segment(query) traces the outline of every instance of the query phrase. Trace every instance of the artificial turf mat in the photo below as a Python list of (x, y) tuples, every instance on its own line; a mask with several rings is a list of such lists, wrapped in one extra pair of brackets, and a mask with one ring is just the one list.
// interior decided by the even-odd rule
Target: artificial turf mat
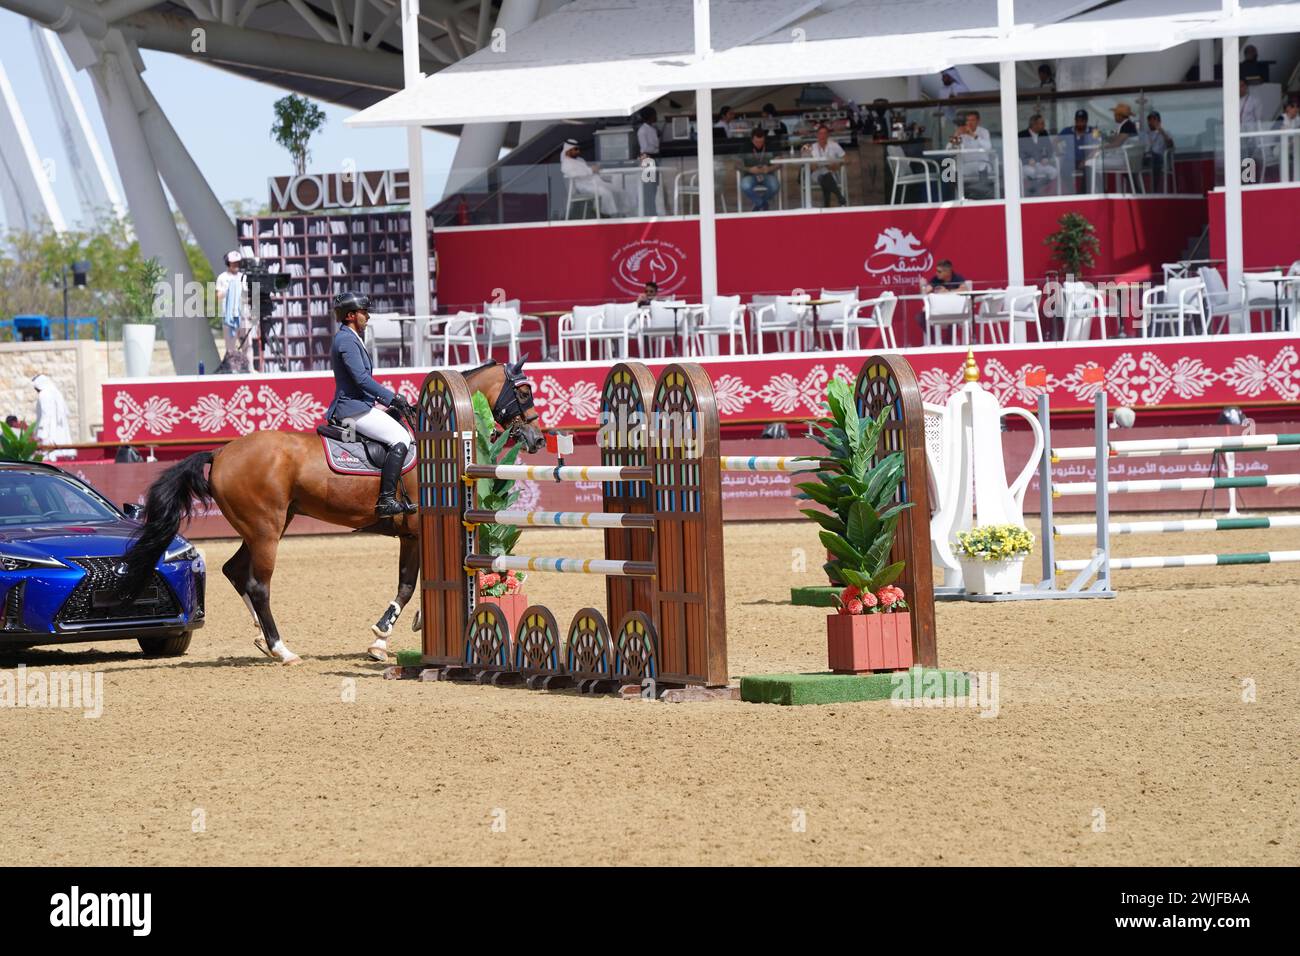
[(740, 683), (741, 699), (746, 702), (767, 703), (790, 706), (855, 702), (880, 700), (954, 696), (963, 697), (971, 693), (971, 675), (966, 672), (931, 668), (914, 668), (910, 670), (860, 675), (840, 675), (829, 673), (783, 674), (768, 674), (742, 677)]
[(412, 649), (403, 649), (396, 651), (395, 656), (396, 662), (398, 666), (406, 666), (410, 667), (419, 666), (422, 662), (423, 655), (422, 650)]
[(836, 596), (843, 588), (828, 585), (791, 588), (791, 604), (798, 606), (831, 607), (838, 607)]

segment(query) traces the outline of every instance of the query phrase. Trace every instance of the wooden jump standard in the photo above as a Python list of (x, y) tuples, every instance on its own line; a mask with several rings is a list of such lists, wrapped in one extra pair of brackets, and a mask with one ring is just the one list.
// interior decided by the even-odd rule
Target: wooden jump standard
[[(613, 366), (600, 393), (600, 466), (482, 465), (473, 463), (475, 421), (468, 388), (458, 372), (437, 370), (425, 377), (419, 407), (419, 510), (422, 547), (422, 663), (437, 678), (467, 678), (499, 683), (520, 680), (542, 688), (573, 686), (588, 691), (610, 691), (626, 685), (723, 687), (727, 683), (724, 563), (721, 512), (721, 471), (804, 471), (817, 466), (788, 457), (720, 457), (718, 415), (710, 380), (697, 364), (676, 364), (666, 368), (657, 383), (645, 365), (628, 362)], [(917, 663), (936, 666), (922, 408), (911, 366), (895, 355), (870, 358), (859, 376), (856, 393), (860, 415), (892, 409), (878, 454), (904, 450), (907, 470), (899, 498), (915, 502), (901, 519), (893, 555), (909, 562), (901, 583), (912, 606), (913, 642)], [(529, 606), (513, 636), (499, 607), (477, 599), (476, 573), (490, 568), (606, 575), (607, 616), (592, 607), (578, 610), (564, 634), (548, 608)], [(605, 559), (482, 555), (474, 553), (476, 528), (488, 523), (528, 526), (593, 527), (604, 531)], [(602, 512), (490, 511), (478, 507), (476, 477), (542, 481), (601, 481)]]

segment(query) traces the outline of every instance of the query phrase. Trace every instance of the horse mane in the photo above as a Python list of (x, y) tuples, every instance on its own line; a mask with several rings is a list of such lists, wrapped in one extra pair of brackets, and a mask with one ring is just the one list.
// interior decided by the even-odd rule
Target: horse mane
[(467, 377), (481, 371), (495, 366), (499, 364), (495, 359), (489, 359), (488, 361), (474, 368), (465, 371), (461, 373), (463, 376)]

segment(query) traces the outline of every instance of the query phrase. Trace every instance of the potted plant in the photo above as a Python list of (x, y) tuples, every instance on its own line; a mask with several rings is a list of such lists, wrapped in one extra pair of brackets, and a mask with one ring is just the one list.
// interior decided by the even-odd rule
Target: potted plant
[(156, 334), (155, 290), (165, 270), (156, 257), (127, 266), (127, 275), (124, 283), (123, 294), (127, 315), (122, 327), (122, 336), (126, 376), (131, 377), (148, 377), (151, 364)]
[(960, 561), (966, 592), (972, 594), (994, 594), (1015, 593), (1020, 591), (1024, 559), (1034, 549), (1034, 535), (1022, 527), (1009, 524), (982, 526), (958, 533), (955, 551)]
[(36, 427), (34, 423), (17, 431), (6, 423), (0, 423), (0, 460), (13, 461), (40, 461), (44, 458), (36, 438)]
[[(526, 574), (512, 570), (501, 573), (480, 571), (477, 575), (478, 601), (498, 604), (505, 616), (512, 636), (529, 603), (523, 588)], [(493, 435), (497, 430), (489, 404), (481, 393), (475, 392), (472, 397), (476, 420), (476, 462), (480, 464), (515, 464), (521, 447), (517, 444), (506, 450), (510, 435), (504, 431), (494, 439)], [(507, 510), (520, 498), (514, 480), (494, 478), (475, 479), (477, 508), (491, 511)], [(494, 524), (483, 524), (475, 527), (476, 549), (479, 554), (494, 556), (511, 554), (520, 534), (519, 527)]]
[(1066, 273), (1068, 281), (1081, 277), (1085, 269), (1091, 268), (1100, 249), (1100, 243), (1093, 225), (1087, 218), (1076, 212), (1070, 212), (1062, 215), (1058, 220), (1058, 231), (1046, 237), (1042, 242), (1051, 247), (1052, 260), (1060, 265)]
[(802, 496), (822, 507), (801, 510), (821, 526), (820, 539), (832, 557), (823, 567), (832, 583), (845, 586), (837, 597), (838, 612), (827, 617), (828, 658), (832, 672), (859, 673), (910, 667), (912, 663), (910, 612), (902, 591), (893, 585), (905, 568), (905, 562), (889, 562), (899, 515), (912, 504), (896, 502), (904, 473), (904, 458), (898, 451), (874, 461), (889, 411), (885, 408), (877, 419), (859, 417), (850, 387), (843, 380), (833, 379), (827, 388), (827, 416), (813, 425), (813, 437), (823, 446), (826, 454), (806, 459), (818, 462), (817, 480), (798, 484)]

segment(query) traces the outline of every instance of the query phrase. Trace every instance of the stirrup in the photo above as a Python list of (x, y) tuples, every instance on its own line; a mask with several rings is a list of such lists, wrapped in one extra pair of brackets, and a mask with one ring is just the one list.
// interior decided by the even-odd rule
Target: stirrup
[(393, 496), (388, 495), (379, 497), (375, 509), (375, 513), (380, 516), (395, 516), (413, 513), (417, 510), (415, 504), (400, 502)]

